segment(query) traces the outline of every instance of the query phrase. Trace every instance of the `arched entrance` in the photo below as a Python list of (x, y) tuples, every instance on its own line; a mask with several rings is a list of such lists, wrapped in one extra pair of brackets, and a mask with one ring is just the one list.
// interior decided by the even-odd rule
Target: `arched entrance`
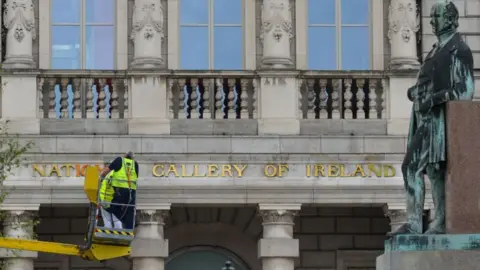
[(197, 246), (180, 249), (174, 252), (169, 257), (166, 263), (166, 270), (185, 270), (189, 269), (202, 270), (221, 270), (227, 260), (230, 260), (235, 270), (250, 270), (246, 264), (237, 256), (233, 253), (223, 248), (207, 246)]

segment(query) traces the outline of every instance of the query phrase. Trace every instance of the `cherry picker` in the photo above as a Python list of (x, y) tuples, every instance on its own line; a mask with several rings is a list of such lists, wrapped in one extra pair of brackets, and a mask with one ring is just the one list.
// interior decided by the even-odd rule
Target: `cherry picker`
[[(87, 232), (85, 236), (85, 243), (81, 245), (68, 244), (15, 238), (0, 238), (0, 248), (41, 252), (82, 257), (83, 259), (93, 261), (102, 261), (130, 255), (130, 244), (134, 238), (134, 233), (133, 229), (115, 229), (98, 226), (99, 212), (102, 202), (100, 198), (100, 173), (98, 167), (90, 166), (86, 168), (84, 184), (84, 191), (89, 201), (90, 206), (89, 210), (88, 225)], [(135, 205), (120, 205), (123, 207), (134, 207), (135, 211)]]

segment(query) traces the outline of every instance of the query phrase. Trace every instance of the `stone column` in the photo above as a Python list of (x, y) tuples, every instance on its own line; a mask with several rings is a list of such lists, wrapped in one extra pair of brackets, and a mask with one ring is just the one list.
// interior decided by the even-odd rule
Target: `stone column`
[(285, 68), (293, 65), (290, 49), (291, 40), (293, 37), (291, 8), (290, 7), (289, 0), (264, 0), (260, 11), (262, 12), (261, 17), (262, 22), (260, 35), (260, 39), (263, 45), (263, 53), (262, 64), (265, 66), (275, 68)]
[(32, 48), (33, 42), (36, 38), (36, 31), (33, 0), (7, 0), (4, 8), (3, 17), (4, 26), (8, 29), (6, 40), (6, 59), (3, 64), (3, 68), (35, 68), (35, 63), (33, 59)]
[(263, 238), (258, 241), (258, 257), (262, 259), (262, 270), (294, 270), (294, 259), (299, 256), (299, 243), (298, 239), (293, 239), (293, 235), (294, 217), (302, 205), (261, 205), (259, 207), (259, 211), (263, 221)]
[(137, 211), (137, 226), (135, 230), (135, 239), (132, 244), (131, 258), (133, 259), (133, 270), (165, 270), (164, 262), (168, 255), (168, 240), (164, 239), (164, 224), (169, 212), (169, 206), (163, 209), (141, 210)]
[[(10, 238), (17, 238), (32, 239), (34, 234), (34, 218), (36, 212), (32, 211), (18, 210), (6, 211), (6, 217), (4, 221), (4, 228), (3, 232), (5, 237)], [(37, 257), (38, 252), (13, 250), (0, 250), (0, 257), (6, 258), (5, 261), (5, 268), (2, 270), (34, 270), (34, 261)]]
[(417, 68), (419, 65), (417, 54), (417, 46), (416, 33), (418, 32), (420, 24), (420, 15), (415, 0), (390, 0), (389, 12), (388, 23), (389, 21), (388, 37), (390, 41), (391, 49), (391, 56), (390, 65), (392, 69), (410, 69)]
[(162, 55), (162, 48), (164, 37), (164, 20), (163, 7), (160, 0), (135, 0), (132, 23), (132, 32), (130, 37), (134, 44), (134, 59), (132, 63), (132, 68), (139, 69), (144, 69), (157, 68), (163, 66), (164, 62)]

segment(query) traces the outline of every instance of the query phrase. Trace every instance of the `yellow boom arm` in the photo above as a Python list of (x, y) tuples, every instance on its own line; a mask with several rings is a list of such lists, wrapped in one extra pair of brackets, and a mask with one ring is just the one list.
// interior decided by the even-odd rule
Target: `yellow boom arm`
[(75, 256), (79, 256), (87, 260), (96, 261), (100, 261), (112, 259), (129, 255), (130, 253), (130, 247), (126, 246), (118, 246), (94, 244), (88, 250), (82, 251), (79, 246), (70, 244), (31, 240), (11, 238), (0, 238), (0, 248), (24, 250), (41, 252)]
[[(0, 238), (0, 248), (21, 250), (41, 252), (65, 255), (78, 256), (82, 257), (84, 259), (94, 261), (100, 261), (112, 259), (129, 255), (131, 250), (130, 246), (114, 245), (110, 245), (94, 243), (89, 242), (86, 248), (77, 245), (51, 242), (12, 238)], [(97, 198), (98, 188), (99, 170), (95, 167), (90, 166), (86, 168), (84, 190), (91, 204), (95, 205), (98, 203)]]

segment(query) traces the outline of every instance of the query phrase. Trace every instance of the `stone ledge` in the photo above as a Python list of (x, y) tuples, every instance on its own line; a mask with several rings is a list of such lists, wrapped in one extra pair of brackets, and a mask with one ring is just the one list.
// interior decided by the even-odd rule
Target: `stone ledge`
[(480, 251), (405, 251), (401, 252), (388, 252), (378, 257), (376, 261), (376, 270), (444, 270), (468, 270), (477, 269), (480, 264)]
[(128, 135), (128, 120), (124, 119), (40, 119), (40, 134), (45, 135)]
[(157, 136), (88, 136), (70, 135), (48, 136), (44, 135), (36, 136), (24, 136), (20, 137), (22, 141), (32, 140), (36, 144), (29, 153), (50, 154), (119, 154), (132, 151), (138, 154), (181, 154), (185, 153), (192, 154), (271, 154), (375, 154), (400, 154), (406, 151), (406, 136), (212, 136), (181, 136), (177, 135)]

